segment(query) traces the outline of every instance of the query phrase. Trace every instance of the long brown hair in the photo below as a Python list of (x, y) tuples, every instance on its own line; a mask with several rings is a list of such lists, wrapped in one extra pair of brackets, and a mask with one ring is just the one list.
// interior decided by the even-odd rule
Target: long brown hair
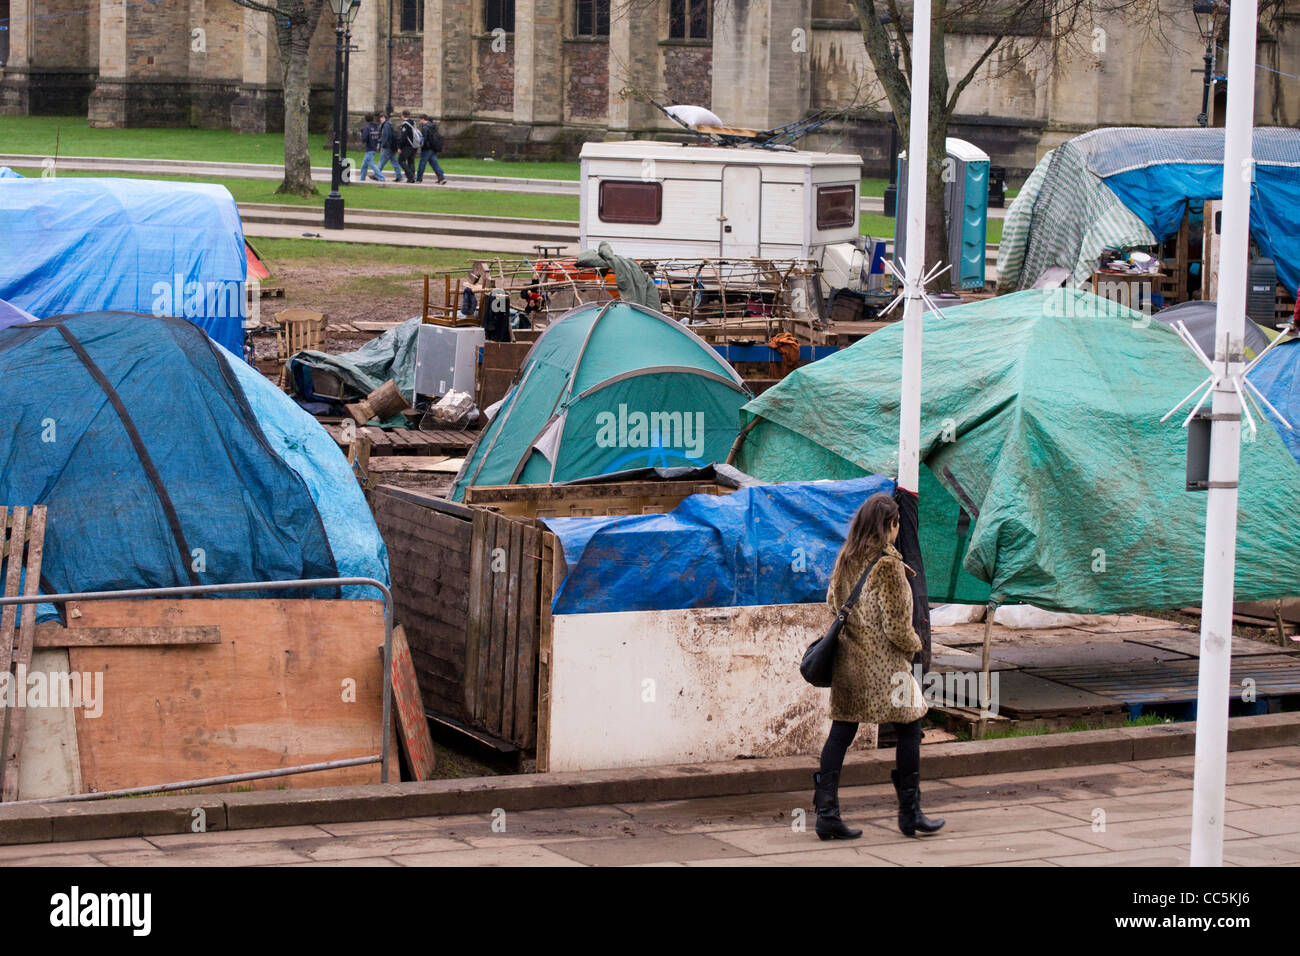
[(871, 496), (859, 507), (852, 520), (846, 541), (837, 562), (861, 563), (884, 551), (889, 542), (889, 531), (899, 519), (899, 508), (892, 496), (884, 491)]

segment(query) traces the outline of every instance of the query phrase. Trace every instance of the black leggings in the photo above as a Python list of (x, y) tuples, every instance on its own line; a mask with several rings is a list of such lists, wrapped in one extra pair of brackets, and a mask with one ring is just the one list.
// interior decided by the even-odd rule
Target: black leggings
[[(822, 751), (820, 768), (822, 772), (837, 772), (841, 770), (846, 753), (858, 731), (859, 723), (844, 721), (833, 721), (827, 740)], [(920, 719), (909, 723), (893, 723), (897, 735), (896, 764), (900, 777), (919, 772), (919, 751), (922, 734)]]

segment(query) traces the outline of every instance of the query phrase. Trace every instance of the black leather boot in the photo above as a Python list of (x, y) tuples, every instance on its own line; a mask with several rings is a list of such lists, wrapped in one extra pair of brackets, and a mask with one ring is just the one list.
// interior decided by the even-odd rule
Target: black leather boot
[(857, 839), (863, 834), (861, 830), (848, 827), (841, 819), (838, 797), (839, 770), (814, 773), (815, 794), (814, 804), (817, 813), (816, 832), (821, 840), (838, 839)]
[(901, 777), (896, 769), (890, 773), (898, 799), (899, 806), (898, 823), (900, 831), (906, 836), (929, 835), (938, 831), (946, 824), (943, 819), (932, 820), (926, 817), (920, 807), (919, 773), (912, 773)]

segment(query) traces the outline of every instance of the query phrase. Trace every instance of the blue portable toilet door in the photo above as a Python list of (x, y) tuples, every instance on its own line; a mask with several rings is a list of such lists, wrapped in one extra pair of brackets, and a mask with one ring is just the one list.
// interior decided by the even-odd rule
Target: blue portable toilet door
[(986, 276), (987, 213), (990, 164), (989, 156), (969, 142), (949, 137), (947, 144), (948, 159), (954, 166), (955, 179), (949, 191), (952, 200), (946, 211), (949, 218), (949, 246), (953, 267), (953, 286), (960, 289), (984, 289)]

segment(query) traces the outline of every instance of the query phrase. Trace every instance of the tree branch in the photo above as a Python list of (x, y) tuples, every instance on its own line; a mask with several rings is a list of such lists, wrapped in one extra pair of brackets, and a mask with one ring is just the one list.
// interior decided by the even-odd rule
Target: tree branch
[(1005, 34), (998, 34), (975, 61), (970, 68), (953, 87), (946, 106), (946, 111), (949, 116), (953, 115), (960, 95), (972, 81), (975, 75), (1005, 38)]
[[(907, 77), (895, 61), (890, 46), (890, 38), (879, 18), (874, 0), (854, 0), (854, 7), (857, 14), (865, 48), (880, 83), (884, 90), (899, 127), (900, 133), (905, 140), (908, 134), (908, 125), (910, 94)], [(900, 27), (897, 32), (900, 37), (904, 34)], [(892, 5), (897, 0), (889, 0)]]
[(243, 7), (257, 11), (272, 14), (278, 16), (285, 16), (285, 13), (276, 7), (261, 3), (256, 0), (233, 0), (234, 3)]

